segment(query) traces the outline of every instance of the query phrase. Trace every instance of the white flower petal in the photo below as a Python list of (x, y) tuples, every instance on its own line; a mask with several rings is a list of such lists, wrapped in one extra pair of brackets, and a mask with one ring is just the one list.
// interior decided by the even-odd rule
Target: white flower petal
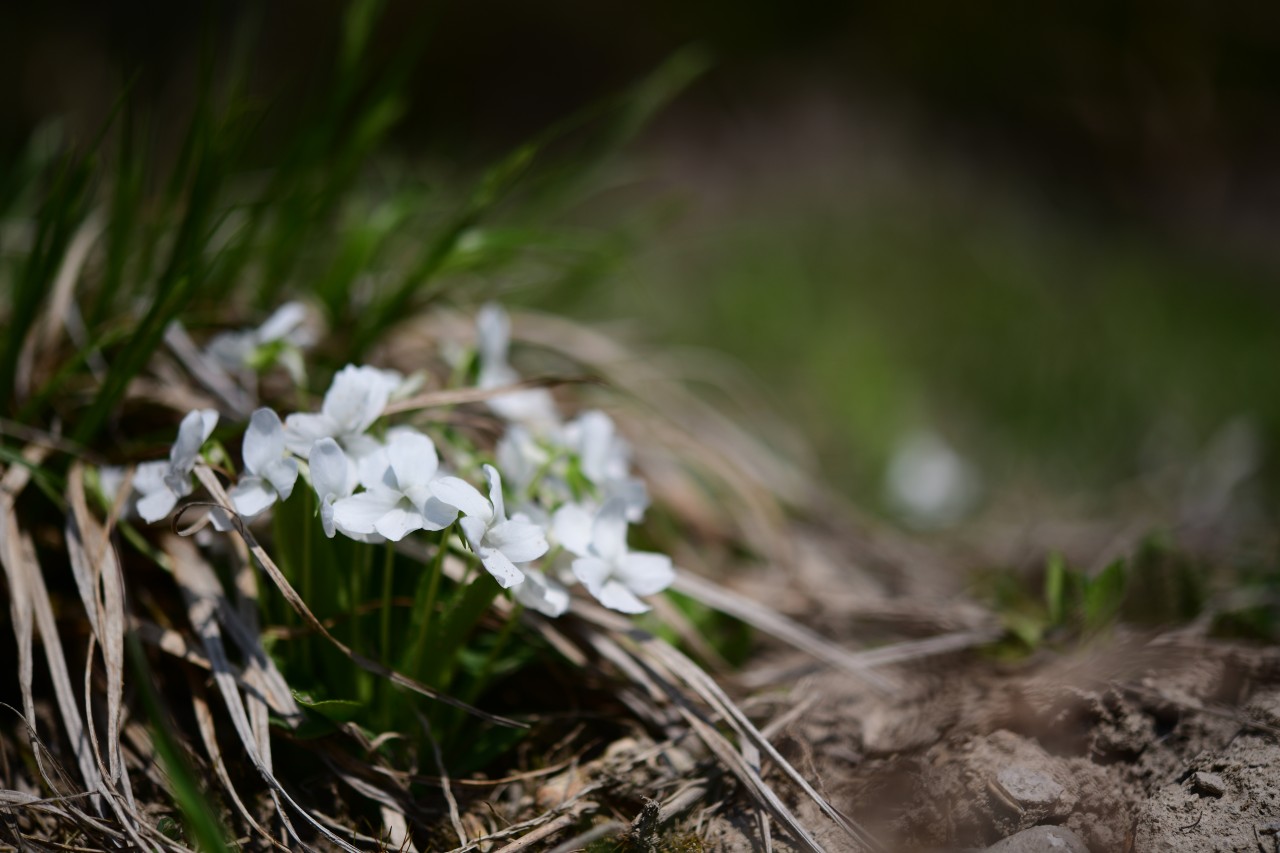
[(510, 560), (499, 551), (490, 549), (482, 549), (481, 562), (502, 588), (506, 589), (521, 583), (525, 576)]
[(617, 580), (608, 580), (597, 592), (593, 590), (593, 594), (602, 605), (611, 609), (628, 614), (640, 614), (650, 610), (650, 606), (643, 602), (625, 586)]
[(199, 455), (200, 448), (211, 434), (218, 420), (217, 411), (205, 409), (189, 412), (180, 423), (177, 438), (171, 450), (169, 471), (166, 477), (166, 483), (175, 494), (182, 496), (190, 493), (189, 477)]
[(662, 554), (647, 552), (629, 552), (618, 562), (616, 569), (616, 577), (636, 594), (643, 596), (652, 595), (663, 591), (674, 582), (675, 572), (670, 558)]
[(479, 355), (482, 365), (489, 366), (506, 364), (510, 329), (510, 320), (504, 309), (492, 302), (484, 305), (477, 314), (476, 325)]
[(225, 332), (217, 335), (210, 341), (206, 348), (206, 353), (215, 361), (228, 370), (239, 370), (243, 368), (253, 351), (254, 342), (252, 334), (244, 332)]
[(466, 539), (472, 550), (478, 553), (483, 549), (483, 538), (487, 528), (486, 522), (482, 519), (468, 516), (457, 521)]
[(605, 500), (617, 499), (621, 501), (625, 508), (624, 514), (627, 521), (634, 524), (641, 521), (650, 502), (645, 482), (637, 478), (628, 477), (608, 481), (601, 491)]
[(245, 477), (227, 493), (237, 513), (247, 518), (252, 518), (260, 514), (272, 505), (277, 499), (277, 492), (262, 479), (257, 477)]
[(613, 443), (615, 430), (613, 421), (603, 412), (592, 410), (582, 414), (575, 421), (578, 427), (578, 450), (583, 473), (589, 480), (598, 485), (604, 483), (606, 479), (605, 473)]
[(375, 531), (390, 541), (398, 541), (412, 532), (423, 528), (423, 517), (416, 510), (398, 506), (381, 517), (375, 524)]
[(382, 369), (370, 368), (376, 371), (378, 378), (383, 384), (389, 399), (394, 398), (399, 399), (404, 397), (407, 389), (410, 393), (419, 381), (415, 379), (407, 379), (398, 371), (391, 369)]
[(609, 562), (595, 557), (583, 557), (573, 561), (572, 567), (573, 575), (586, 586), (593, 596), (598, 596), (598, 591), (611, 575), (613, 568)]
[(306, 319), (306, 308), (302, 303), (295, 301), (290, 301), (279, 307), (257, 330), (255, 335), (260, 343), (268, 343), (288, 338), (303, 325)]
[(171, 461), (176, 465), (193, 465), (201, 447), (212, 433), (219, 419), (218, 413), (213, 409), (191, 411), (185, 416), (179, 427), (178, 436), (171, 454)]
[(484, 538), (486, 544), (499, 550), (514, 563), (520, 563), (532, 561), (546, 553), (549, 546), (542, 528), (528, 521), (511, 520), (497, 524), (489, 529)]
[(350, 478), (350, 466), (345, 454), (334, 438), (322, 438), (310, 449), (309, 464), (312, 482), (318, 496), (322, 501), (327, 497), (337, 498), (346, 497), (352, 491), (348, 486)]
[(590, 511), (578, 504), (567, 503), (555, 512), (552, 522), (552, 533), (558, 544), (579, 557), (585, 557), (589, 555), (594, 517)]
[(493, 520), (500, 523), (506, 519), (504, 498), (503, 497), (501, 477), (498, 471), (492, 465), (484, 464), (483, 471), (488, 485), (489, 499), (493, 509)]
[(430, 531), (441, 530), (450, 526), (458, 517), (458, 509), (433, 497), (417, 508), (423, 517), (423, 529)]
[(380, 446), (375, 449), (366, 447), (364, 453), (356, 458), (356, 467), (360, 484), (366, 488), (397, 488), (396, 479), (391, 469), (389, 457), (386, 448)]
[[(504, 419), (516, 423), (522, 423), (541, 432), (549, 430), (559, 422), (559, 415), (553, 398), (548, 390), (535, 388), (512, 391), (489, 398), (486, 402), (489, 408)], [(481, 373), (479, 387), (484, 388), (500, 387), (517, 381), (520, 377), (512, 371), (509, 375), (499, 376), (492, 373)]]
[(277, 414), (270, 409), (263, 407), (253, 412), (243, 440), (242, 453), (246, 470), (255, 475), (262, 476), (269, 465), (281, 459), (285, 452), (285, 439), (283, 426)]
[(375, 368), (348, 365), (335, 375), (332, 385), (326, 394), (322, 406), (322, 413), (338, 424), (342, 435), (364, 433), (382, 413), (392, 389), (383, 373)]
[(429, 486), (433, 494), (441, 501), (456, 508), (466, 516), (482, 520), (486, 527), (494, 516), (492, 506), (474, 486), (456, 477), (442, 477), (432, 481)]
[(402, 496), (390, 490), (377, 489), (364, 492), (334, 501), (334, 521), (339, 528), (354, 533), (364, 535), (376, 532), (376, 525), (379, 519), (397, 507)]
[(119, 493), (124, 483), (126, 468), (122, 466), (103, 466), (97, 469), (98, 476), (99, 490), (103, 497), (110, 503), (114, 503), (119, 497)]
[(169, 469), (169, 462), (162, 460), (156, 460), (139, 464), (136, 469), (133, 480), (133, 489), (143, 495), (149, 495), (159, 491), (169, 491), (165, 483), (165, 477)]
[(137, 509), (140, 516), (147, 522), (154, 522), (167, 516), (172, 511), (179, 497), (167, 488), (163, 488), (146, 495), (137, 502)]
[(299, 466), (297, 460), (290, 457), (281, 457), (268, 464), (262, 472), (262, 476), (269, 482), (279, 495), (281, 500), (287, 500), (291, 494), (299, 473)]
[(334, 514), (334, 499), (332, 495), (328, 495), (322, 499), (319, 510), (325, 535), (329, 538), (334, 538), (336, 530)]
[(347, 434), (340, 439), (349, 457), (358, 461), (363, 460), (366, 455), (378, 453), (385, 450), (384, 444), (375, 437), (365, 434)]
[(285, 417), (284, 434), (286, 446), (291, 452), (304, 457), (308, 454), (315, 443), (324, 438), (339, 436), (339, 425), (332, 419), (323, 414), (295, 413)]
[[(305, 385), (306, 375), (305, 363), (301, 352), (295, 348), (287, 348), (279, 353), (278, 361), (285, 369), (295, 386)], [(312, 342), (309, 338), (307, 343), (292, 342), (295, 347), (310, 346)]]
[(428, 436), (414, 432), (398, 432), (389, 443), (386, 451), (388, 460), (397, 482), (398, 487), (403, 491), (414, 485), (429, 483), (437, 471), (439, 461), (435, 446)]
[(506, 482), (510, 484), (516, 494), (523, 494), (533, 482), (538, 473), (549, 461), (549, 455), (535, 440), (529, 430), (518, 424), (513, 424), (498, 442), (495, 452), (499, 469), (503, 472)]
[(517, 600), (526, 607), (553, 618), (558, 617), (568, 610), (570, 602), (569, 590), (556, 581), (535, 570), (526, 569), (524, 582), (514, 587), (514, 594)]
[(596, 517), (592, 528), (591, 551), (594, 555), (611, 561), (616, 560), (626, 553), (627, 522), (625, 516), (625, 507), (621, 501), (611, 499), (602, 507)]

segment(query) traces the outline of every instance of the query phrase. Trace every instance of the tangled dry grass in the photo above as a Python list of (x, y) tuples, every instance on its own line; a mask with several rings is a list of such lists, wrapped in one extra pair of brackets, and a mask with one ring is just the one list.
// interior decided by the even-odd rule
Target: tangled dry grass
[[(245, 526), (214, 540), (181, 520), (228, 500), (217, 470), (196, 469), (207, 495), (172, 525), (127, 543), (151, 549), (155, 565), (125, 557), (118, 505), (102, 510), (86, 491), (85, 459), (73, 458), (61, 492), (40, 477), (49, 458), (79, 450), (57, 435), (24, 430), (25, 450), (0, 477), (0, 543), (17, 667), (5, 689), (12, 721), (0, 738), (4, 784), (0, 834), (12, 849), (399, 849), (467, 851), (578, 850), (922, 850), (981, 845), (1042, 822), (1074, 828), (1093, 849), (1155, 849), (1171, 835), (1197, 845), (1232, 836), (1205, 792), (1221, 782), (1220, 800), (1245, 783), (1232, 769), (1245, 760), (1270, 779), (1280, 670), (1273, 652), (1210, 640), (1205, 620), (1173, 630), (1132, 631), (1008, 664), (982, 651), (1006, 634), (1000, 615), (957, 594), (963, 577), (939, 555), (868, 523), (799, 466), (748, 429), (753, 400), (741, 395), (731, 415), (703, 401), (684, 380), (692, 370), (620, 342), (625, 335), (527, 313), (517, 318), (516, 335), (580, 382), (532, 381), (613, 409), (635, 438), (641, 471), (679, 534), (669, 542), (678, 565), (677, 594), (752, 627), (758, 637), (744, 665), (735, 666), (684, 606), (657, 601), (661, 636), (583, 598), (560, 621), (525, 612), (520, 627), (556, 653), (552, 692), (545, 671), (515, 676), (509, 690), (537, 697), (540, 710), (519, 719), (460, 703), (349, 649), (330, 621), (315, 616), (272, 558), (273, 541)], [(356, 664), (406, 689), (462, 706), (496, 726), (532, 726), (520, 746), (483, 772), (452, 776), (437, 745), (424, 768), (387, 747), (402, 735), (338, 721), (321, 738), (304, 732), (315, 709), (302, 704), (272, 658), (271, 642), (298, 630), (322, 637)], [(155, 356), (151, 379), (132, 384), (128, 395), (182, 410), (227, 403), (187, 372), (173, 349)], [(391, 366), (416, 365), (468, 323), (439, 309), (401, 324), (376, 357)], [(440, 390), (400, 403), (485, 430), (484, 392)], [(1010, 765), (1058, 793), (1052, 803), (1023, 802), (1000, 781)], [(1276, 809), (1260, 789), (1244, 787), (1228, 805), (1262, 820)], [(300, 621), (292, 627), (261, 622), (263, 595), (281, 595)], [(499, 597), (490, 624), (500, 627), (512, 606)], [(399, 553), (423, 563), (429, 554), (405, 541)], [(458, 580), (466, 567), (450, 556), (444, 572)], [(53, 500), (60, 514), (30, 510)]]
[[(0, 485), (0, 544), (18, 664), (11, 685), (21, 699), (2, 744), (6, 779), (3, 831), (16, 848), (187, 849), (212, 845), (517, 851), (566, 837), (563, 849), (618, 835), (643, 849), (674, 830), (700, 838), (716, 815), (751, 816), (746, 834), (768, 847), (774, 837), (796, 849), (823, 850), (819, 837), (834, 828), (851, 848), (879, 849), (877, 842), (840, 810), (769, 740), (804, 704), (767, 719), (744, 711), (722, 656), (680, 609), (663, 601), (659, 611), (675, 642), (638, 630), (629, 620), (581, 600), (568, 620), (522, 617), (577, 675), (582, 693), (564, 706), (596, 706), (609, 722), (598, 731), (587, 721), (499, 779), (454, 779), (441, 764), (432, 776), (390, 762), (377, 747), (395, 732), (371, 733), (349, 723), (306, 747), (327, 768), (327, 778), (296, 779), (279, 757), (300, 747), (295, 731), (307, 717), (263, 641), (278, 627), (259, 624), (261, 584), (284, 596), (307, 630), (325, 638), (358, 664), (406, 689), (454, 701), (349, 649), (309, 609), (253, 532), (244, 526), (218, 543), (199, 545), (179, 515), (172, 528), (146, 538), (168, 577), (120, 557), (117, 505), (102, 514), (86, 492), (84, 460), (72, 461), (64, 492), (53, 496), (66, 511), (62, 521), (24, 512), (24, 498), (49, 456), (75, 451), (57, 435), (26, 431), (24, 456), (8, 465)], [(551, 317), (527, 315), (517, 321), (518, 337), (594, 378), (637, 437), (641, 469), (681, 532), (679, 592), (853, 678), (868, 691), (891, 693), (900, 687), (885, 665), (955, 651), (990, 640), (998, 630), (985, 618), (937, 619), (939, 634), (859, 654), (735, 588), (733, 578), (824, 599), (852, 601), (858, 571), (836, 543), (860, 545), (881, 571), (898, 568), (897, 543), (850, 535), (828, 491), (728, 416), (707, 404), (649, 356), (636, 354), (609, 335)], [(234, 402), (191, 366), (190, 350), (172, 333), (146, 378), (133, 382), (127, 396), (183, 411)], [(387, 364), (412, 363), (464, 324), (445, 312), (401, 324), (384, 348)], [(483, 420), (476, 393), (440, 391), (404, 403)], [(217, 473), (203, 464), (196, 471), (211, 503), (229, 505)], [(208, 547), (232, 552), (233, 575), (221, 578), (205, 555)], [(502, 716), (468, 708), (497, 725), (520, 725)], [(817, 818), (798, 817), (798, 802), (811, 802)], [(464, 567), (450, 560), (445, 572), (457, 578)]]

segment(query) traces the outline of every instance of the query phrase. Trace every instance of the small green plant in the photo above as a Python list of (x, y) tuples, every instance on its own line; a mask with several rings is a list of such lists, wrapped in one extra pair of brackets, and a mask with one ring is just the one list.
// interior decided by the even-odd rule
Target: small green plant
[(1060, 554), (1054, 553), (1048, 559), (1038, 589), (1025, 587), (1012, 573), (998, 573), (987, 577), (997, 612), (1001, 613), (1013, 645), (1006, 648), (1011, 652), (1034, 650), (1046, 642), (1070, 639), (1086, 641), (1104, 633), (1119, 617), (1123, 608), (1129, 579), (1126, 560), (1116, 560), (1094, 575), (1070, 568)]

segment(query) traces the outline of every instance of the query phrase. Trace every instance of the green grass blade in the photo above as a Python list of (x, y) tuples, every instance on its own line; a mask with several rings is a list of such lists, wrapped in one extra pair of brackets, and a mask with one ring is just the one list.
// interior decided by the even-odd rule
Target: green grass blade
[(195, 774), (177, 746), (151, 681), (151, 673), (145, 654), (137, 637), (129, 633), (126, 640), (135, 683), (145, 711), (151, 722), (151, 730), (158, 757), (171, 782), (176, 803), (185, 820), (188, 831), (201, 851), (212, 853), (229, 850), (225, 840), (225, 833), (208, 805), (206, 796), (197, 783)]

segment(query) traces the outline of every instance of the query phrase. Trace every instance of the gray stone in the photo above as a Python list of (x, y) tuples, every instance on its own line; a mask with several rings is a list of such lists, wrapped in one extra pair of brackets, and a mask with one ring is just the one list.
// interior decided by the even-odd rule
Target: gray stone
[(997, 782), (1002, 792), (1024, 809), (1049, 809), (1060, 800), (1065, 792), (1063, 787), (1046, 773), (1022, 765), (1015, 765), (1000, 770), (997, 775)]
[(1197, 794), (1216, 797), (1220, 797), (1226, 792), (1226, 783), (1218, 774), (1201, 771), (1193, 774), (1191, 780), (1193, 789)]
[(1005, 839), (988, 848), (984, 853), (1089, 853), (1088, 848), (1078, 835), (1069, 829), (1057, 826), (1038, 826), (1027, 829)]

